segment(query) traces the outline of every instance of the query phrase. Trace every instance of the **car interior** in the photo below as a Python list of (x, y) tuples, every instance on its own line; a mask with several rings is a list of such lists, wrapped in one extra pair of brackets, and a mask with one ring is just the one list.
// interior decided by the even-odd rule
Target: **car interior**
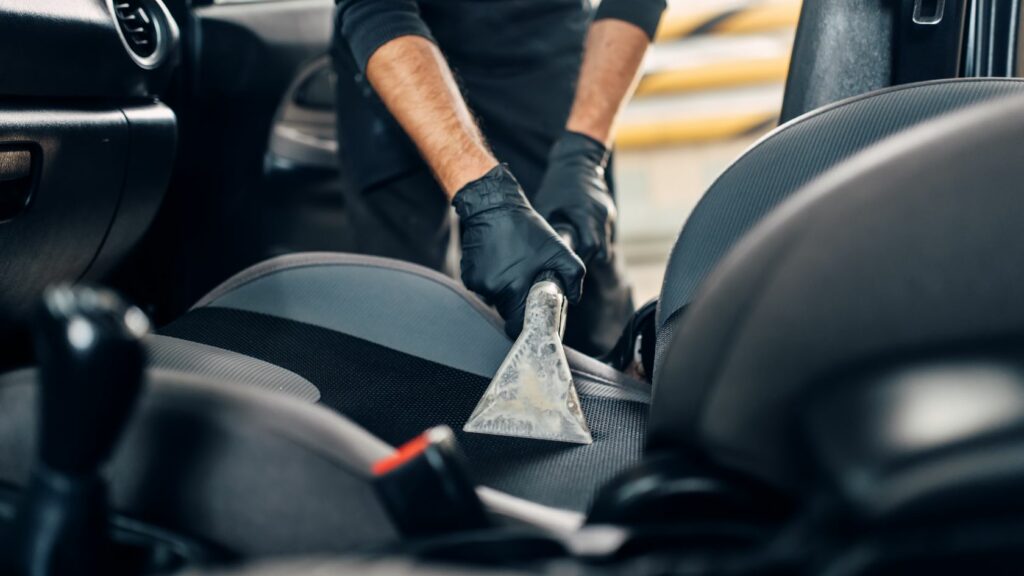
[(643, 360), (639, 373), (617, 357), (592, 358), (568, 348), (566, 356), (594, 442), (584, 446), (462, 432), (463, 425), (512, 345), (497, 314), (455, 279), (413, 264), (346, 252), (345, 214), (330, 202), (339, 180), (330, 51), (333, 0), (51, 0), (0, 2), (0, 182), (0, 542), (0, 573), (17, 575), (558, 574), (765, 574), (1012, 573), (1024, 551), (1024, 358), (1024, 294), (1021, 168), (1024, 163), (1024, 80), (1018, 79), (1019, 0), (816, 0), (803, 2), (779, 125), (733, 161), (702, 196), (671, 251), (658, 302), (640, 310), (622, 338)]

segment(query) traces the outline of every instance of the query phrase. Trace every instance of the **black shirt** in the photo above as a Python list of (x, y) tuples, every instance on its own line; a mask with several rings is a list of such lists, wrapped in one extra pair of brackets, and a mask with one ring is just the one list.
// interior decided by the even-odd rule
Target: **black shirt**
[(499, 160), (508, 164), (529, 194), (533, 192), (543, 173), (549, 148), (563, 130), (574, 95), (587, 29), (592, 18), (616, 18), (636, 24), (653, 37), (666, 0), (604, 0), (594, 14), (588, 0), (340, 0), (336, 14), (335, 59), (339, 74), (338, 94), (339, 134), (343, 159), (357, 186), (366, 189), (423, 165), (413, 146), (361, 75), (371, 55), (384, 43), (399, 36), (416, 35), (430, 39), (441, 48), (460, 83), (468, 103)]

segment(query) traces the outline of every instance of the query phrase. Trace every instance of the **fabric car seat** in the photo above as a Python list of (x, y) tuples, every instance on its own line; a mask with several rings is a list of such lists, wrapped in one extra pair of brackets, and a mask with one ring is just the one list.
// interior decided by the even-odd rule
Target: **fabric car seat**
[[(389, 260), (337, 254), (302, 254), (281, 257), (255, 266), (231, 278), (202, 299), (188, 314), (161, 330), (163, 336), (225, 350), (287, 369), (309, 381), (319, 391), (319, 401), (339, 411), (387, 442), (398, 445), (432, 425), (446, 423), (456, 430), (481, 483), (535, 502), (576, 511), (586, 510), (596, 488), (640, 459), (646, 443), (651, 393), (647, 386), (570, 350), (569, 359), (595, 442), (588, 447), (461, 433), (460, 429), (510, 346), (497, 316), (456, 282), (423, 268)], [(928, 120), (974, 104), (1024, 92), (1024, 82), (1015, 79), (937, 81), (894, 88), (846, 100), (797, 118), (768, 134), (741, 156), (708, 190), (683, 229), (669, 262), (659, 305), (655, 384), (662, 388), (665, 355), (699, 286), (739, 238), (781, 202), (815, 177), (879, 141)]]

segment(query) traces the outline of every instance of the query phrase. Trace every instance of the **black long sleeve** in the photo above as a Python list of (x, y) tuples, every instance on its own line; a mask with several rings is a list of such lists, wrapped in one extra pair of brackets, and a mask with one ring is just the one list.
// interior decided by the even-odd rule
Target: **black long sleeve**
[(603, 0), (597, 10), (594, 20), (607, 19), (618, 19), (634, 24), (642, 29), (649, 37), (653, 39), (662, 15), (666, 7), (666, 0)]
[(403, 36), (411, 35), (420, 36), (434, 41), (429, 29), (420, 16), (419, 8), (415, 0), (339, 0), (337, 16), (338, 32), (346, 40), (360, 69), (365, 71), (367, 63), (375, 51), (390, 40)]
[[(360, 69), (365, 70), (368, 60), (377, 49), (392, 39), (407, 35), (420, 36), (436, 42), (430, 29), (421, 17), (419, 0), (338, 0), (337, 25), (336, 33), (347, 43)], [(653, 38), (666, 5), (666, 0), (603, 0), (596, 12), (595, 19), (616, 19), (635, 24)], [(439, 5), (444, 7), (442, 13), (467, 10), (471, 14), (484, 14), (500, 8), (500, 2), (492, 7), (481, 0), (444, 0), (444, 4), (435, 2), (430, 5), (437, 13)], [(571, 10), (574, 3), (578, 8), (580, 0), (560, 0), (566, 9)], [(522, 24), (512, 17), (503, 24), (512, 27)], [(557, 0), (535, 0), (539, 3), (552, 2)], [(494, 20), (485, 17), (485, 21), (493, 24)]]

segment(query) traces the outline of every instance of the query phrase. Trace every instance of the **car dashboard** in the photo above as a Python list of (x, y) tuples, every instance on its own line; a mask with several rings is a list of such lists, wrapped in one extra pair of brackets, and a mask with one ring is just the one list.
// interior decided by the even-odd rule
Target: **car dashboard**
[(0, 1), (0, 52), (9, 56), (0, 61), (0, 263), (0, 343), (19, 342), (25, 320), (42, 288), (51, 283), (94, 279), (105, 275), (137, 243), (157, 212), (170, 176), (177, 140), (177, 121), (174, 113), (157, 98), (168, 87), (178, 59), (179, 28), (160, 0), (100, 0), (32, 2)]

